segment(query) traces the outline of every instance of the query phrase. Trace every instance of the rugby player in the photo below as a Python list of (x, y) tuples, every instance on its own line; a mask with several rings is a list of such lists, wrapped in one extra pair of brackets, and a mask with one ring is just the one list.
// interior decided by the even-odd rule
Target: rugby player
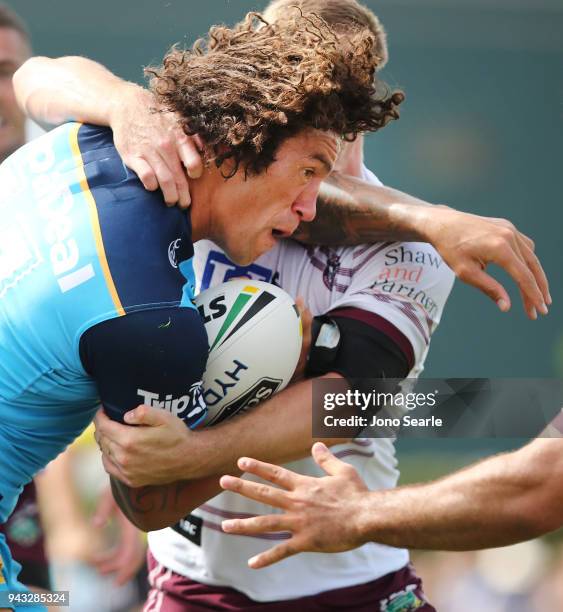
[[(139, 389), (171, 397), (178, 423), (194, 427), (205, 414), (199, 389), (208, 349), (204, 326), (193, 304), (192, 239), (213, 238), (239, 264), (247, 264), (276, 243), (277, 237), (292, 234), (300, 221), (313, 219), (319, 183), (333, 168), (341, 137), (378, 129), (396, 115), (394, 95), (378, 96), (372, 78), (378, 61), (368, 32), (357, 31), (353, 42), (365, 51), (357, 61), (349, 61), (349, 41), (338, 42), (334, 32), (318, 19), (296, 16), (289, 25), (257, 28), (258, 17), (252, 14), (235, 28), (213, 27), (206, 44), (193, 51), (171, 50), (160, 67), (151, 70), (153, 90), (163, 105), (183, 116), (184, 128), (201, 136), (207, 162), (201, 177), (191, 183), (192, 202), (191, 214), (157, 205), (163, 202), (160, 192), (148, 192), (117, 154), (110, 129), (74, 123), (64, 125), (16, 151), (0, 166), (2, 227), (0, 231), (0, 412), (2, 419), (0, 464), (3, 476), (0, 486), (0, 522), (6, 521), (24, 485), (86, 427), (101, 400), (112, 419), (122, 420), (123, 413), (138, 403)], [(0, 536), (4, 583), (0, 589), (24, 590), (14, 574), (9, 550)], [(174, 262), (169, 257), (169, 245), (178, 239)], [(115, 484), (118, 496), (125, 487)]]
[[(366, 245), (347, 249), (306, 249), (294, 243), (279, 245), (248, 268), (235, 265), (215, 244), (198, 244), (195, 265), (203, 289), (234, 276), (247, 275), (279, 283), (294, 296), (301, 293), (317, 315), (328, 314), (343, 340), (330, 366), (345, 376), (366, 376), (377, 372), (383, 376), (415, 376), (422, 368), (430, 335), (435, 329), (453, 280), (451, 273), (431, 247), (415, 243)], [(219, 517), (262, 513), (266, 508), (221, 495), (202, 506), (172, 528), (150, 534), (151, 591), (146, 610), (196, 610), (203, 606), (226, 609), (302, 607), (310, 610), (329, 602), (349, 610), (371, 609), (403, 593), (417, 603), (418, 609), (433, 609), (425, 602), (419, 581), (409, 568), (407, 551), (369, 546), (340, 558), (317, 560), (325, 570), (319, 575), (318, 564), (301, 558), (267, 575), (255, 576), (245, 568), (245, 559), (265, 548), (259, 538), (234, 539), (219, 532)], [(126, 462), (163, 468), (160, 475), (151, 470), (150, 478), (175, 479), (172, 469), (177, 469), (177, 477), (200, 476), (218, 469), (217, 460), (231, 467), (238, 448), (259, 448), (271, 456), (302, 457), (310, 442), (310, 381), (289, 389), (251, 415), (216, 428), (202, 454), (189, 453), (190, 465), (172, 465), (185, 455), (186, 439), (163, 415), (148, 413), (135, 423), (154, 426), (153, 432), (134, 430), (126, 443), (142, 452)], [(367, 474), (371, 488), (395, 487), (398, 475), (391, 440), (353, 441), (342, 445), (335, 452)], [(433, 264), (425, 265), (421, 279), (405, 284), (412, 297), (371, 291), (374, 278), (398, 271), (390, 265), (396, 252), (407, 252), (412, 261), (414, 252)], [(362, 165), (362, 144), (359, 138), (341, 155), (338, 163), (348, 174), (379, 184)], [(117, 464), (120, 457), (120, 430), (99, 415), (99, 438)], [(314, 464), (307, 460), (291, 464), (302, 473), (317, 474)], [(187, 486), (181, 494), (187, 510), (199, 492)], [(377, 20), (371, 29), (386, 55), (385, 41)], [(340, 7), (355, 9), (354, 2), (340, 1)], [(408, 261), (402, 269), (415, 273)], [(371, 13), (359, 13), (361, 19), (368, 19)], [(115, 471), (115, 476), (124, 477), (123, 471)], [(214, 492), (208, 488), (203, 499)], [(311, 358), (309, 365), (318, 367)]]
[[(249, 507), (223, 496), (205, 505), (171, 529), (151, 534), (151, 547), (156, 557), (150, 556), (152, 592), (146, 609), (197, 609), (198, 602), (219, 609), (221, 605), (258, 608), (257, 600), (268, 601), (268, 607), (275, 608), (283, 604), (278, 598), (292, 598), (288, 605), (322, 605), (323, 601), (342, 601), (345, 609), (372, 609), (379, 589), (388, 589), (379, 593), (381, 601), (405, 588), (424, 605), (418, 581), (405, 566), (408, 560), (407, 552), (381, 548), (375, 551), (363, 550), (345, 559), (323, 561), (326, 573), (324, 582), (309, 560), (298, 561), (277, 579), (278, 570), (271, 576), (251, 577), (244, 569), (243, 560), (264, 547), (254, 538), (241, 542), (219, 534), (217, 519), (222, 513), (263, 512), (264, 508)], [(315, 313), (325, 312), (338, 304), (359, 312), (378, 314), (396, 330), (389, 352), (389, 337), (374, 337), (378, 330), (359, 322), (360, 334), (346, 328), (346, 320), (336, 316), (342, 336), (350, 342), (366, 340), (370, 351), (366, 356), (366, 367), (381, 367), (380, 371), (404, 376), (409, 367), (400, 363), (402, 351), (395, 344), (402, 335), (408, 337), (407, 344), (415, 347), (416, 359), (411, 365), (421, 366), (428, 341), (398, 308), (409, 304), (409, 299), (384, 306), (372, 296), (360, 296), (372, 283), (369, 277), (378, 268), (383, 274), (387, 256), (392, 259), (393, 249), (415, 247), (395, 244), (376, 252), (378, 245), (373, 248), (311, 250), (311, 256), (297, 246), (278, 247), (249, 268), (243, 269), (228, 261), (216, 247), (207, 244), (198, 254), (196, 265), (202, 272), (204, 287), (230, 276), (245, 274), (270, 280), (275, 274), (285, 289), (316, 301)], [(188, 466), (178, 468), (178, 478), (206, 473), (200, 468), (210, 469), (208, 456), (223, 457), (227, 446), (232, 447), (228, 459), (232, 465), (232, 455), (239, 447), (253, 448), (250, 438), (257, 431), (272, 431), (277, 436), (260, 441), (262, 449), (300, 448), (298, 456), (302, 456), (311, 438), (310, 426), (305, 428), (305, 434), (285, 439), (284, 432), (272, 417), (290, 401), (296, 412), (284, 414), (284, 423), (296, 422), (310, 400), (310, 386), (301, 386), (299, 394), (279, 396), (279, 403), (266, 405), (261, 427), (254, 426), (251, 419), (239, 421), (239, 429), (217, 431), (213, 442)], [(373, 487), (394, 487), (397, 478), (392, 447), (390, 441), (375, 441), (374, 445), (355, 442), (341, 446), (336, 452), (369, 471)], [(164, 468), (158, 478), (174, 478), (172, 461), (183, 454), (186, 447), (182, 432), (178, 431), (179, 437), (165, 440), (166, 416), (148, 412), (148, 417), (135, 422), (155, 425), (156, 438), (139, 438), (133, 445), (147, 450), (140, 462)], [(436, 297), (437, 308), (433, 308), (430, 329), (435, 329), (452, 279), (446, 269), (436, 270), (424, 269), (425, 279), (410, 293)], [(361, 167), (361, 143), (356, 142), (340, 162), (349, 173), (366, 178), (370, 175)], [(364, 260), (349, 278), (352, 286), (339, 291), (343, 278), (351, 268), (346, 260), (359, 262), (358, 257)], [(349, 362), (343, 371), (351, 375), (359, 365), (341, 352), (339, 359)], [(310, 460), (298, 463), (300, 471), (314, 474), (315, 470)], [(364, 573), (358, 572), (351, 579), (349, 570), (366, 564), (366, 557), (372, 562)], [(439, 259), (429, 248), (419, 244), (421, 254)], [(254, 598), (244, 598), (242, 594), (219, 585), (231, 585)], [(120, 433), (104, 420), (102, 430)], [(313, 268), (298, 282), (297, 271)], [(122, 134), (114, 128), (117, 141), (131, 131), (124, 129)], [(159, 455), (151, 455), (155, 443), (161, 447)], [(423, 314), (424, 309), (414, 302), (415, 313)], [(226, 277), (217, 275), (219, 267), (228, 272)], [(310, 412), (306, 412), (305, 426), (310, 424)], [(392, 354), (395, 349), (399, 356), (395, 362)], [(318, 597), (306, 596), (313, 591)], [(196, 542), (203, 538), (201, 548)], [(325, 282), (332, 283), (330, 291)], [(313, 270), (315, 263), (321, 270)]]
[[(37, 128), (19, 107), (16, 100), (12, 80), (13, 73), (31, 56), (31, 41), (28, 29), (20, 17), (4, 5), (0, 3), (0, 163), (29, 139)], [(8, 543), (22, 567), (19, 575), (22, 582), (28, 586), (47, 590), (50, 586), (48, 562), (46, 556), (43, 529), (39, 508), (35, 481), (31, 480), (25, 487), (14, 511), (7, 522), (0, 526), (0, 531), (6, 535)], [(21, 529), (22, 525), (27, 525), (29, 529)]]
[[(416, 240), (431, 243), (460, 280), (476, 287), (492, 299), (503, 313), (511, 307), (510, 297), (502, 285), (484, 270), (490, 264), (500, 265), (513, 279), (519, 288), (527, 316), (536, 320), (538, 312), (544, 315), (552, 301), (544, 271), (534, 252), (534, 242), (505, 219), (482, 217), (458, 211), (447, 206), (431, 206), (419, 199), (391, 188), (368, 184), (346, 176), (335, 174), (323, 183), (318, 204), (319, 215), (313, 224), (301, 224), (295, 237), (306, 243), (331, 245), (356, 244), (386, 240)], [(14, 82), (17, 98), (22, 108), (38, 122), (53, 125), (72, 120), (110, 126), (115, 134), (115, 145), (126, 165), (137, 174), (145, 187), (150, 190), (160, 188), (166, 203), (187, 207), (191, 200), (188, 177), (198, 177), (202, 167), (197, 145), (178, 125), (178, 118), (172, 113), (153, 113), (158, 105), (149, 91), (120, 79), (98, 63), (83, 57), (64, 57), (60, 58), (32, 57), (15, 73)]]
[(258, 486), (249, 480), (226, 476), (220, 481), (224, 489), (242, 494), (253, 500), (279, 508), (283, 513), (252, 518), (223, 521), (222, 526), (227, 533), (255, 536), (265, 532), (293, 532), (290, 539), (250, 560), (251, 568), (261, 568), (300, 552), (333, 552), (349, 550), (371, 541), (398, 547), (459, 551), (505, 546), (540, 536), (563, 527), (563, 411), (550, 424), (544, 434), (518, 450), (494, 456), (433, 482), (401, 487), (387, 491), (369, 491), (356, 469), (336, 457), (320, 442), (312, 448), (313, 459), (327, 476), (316, 479), (293, 473), (283, 468), (246, 458), (239, 459), (240, 469), (273, 483), (277, 487)]

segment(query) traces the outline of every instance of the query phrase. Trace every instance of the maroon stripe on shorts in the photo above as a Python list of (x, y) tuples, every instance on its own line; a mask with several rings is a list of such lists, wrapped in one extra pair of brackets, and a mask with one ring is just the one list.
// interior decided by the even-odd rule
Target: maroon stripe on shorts
[[(412, 612), (436, 612), (435, 608), (427, 601), (422, 589), (421, 581), (414, 572), (412, 566), (408, 565), (399, 570), (367, 583), (323, 592), (312, 596), (272, 602), (256, 602), (239, 591), (228, 587), (206, 585), (172, 572), (169, 579), (161, 581), (161, 586), (152, 586), (149, 596), (155, 591), (152, 608), (145, 607), (145, 612), (207, 612), (211, 610), (219, 612), (243, 612), (249, 610), (253, 612), (319, 612), (329, 610), (339, 610), (349, 612), (382, 612), (394, 610), (402, 610)], [(148, 557), (149, 572), (158, 564), (149, 550)]]

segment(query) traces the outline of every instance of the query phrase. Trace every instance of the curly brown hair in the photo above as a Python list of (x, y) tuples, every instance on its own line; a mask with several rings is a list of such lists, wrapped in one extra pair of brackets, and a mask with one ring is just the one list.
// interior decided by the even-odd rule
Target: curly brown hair
[(380, 59), (377, 70), (381, 70), (388, 61), (388, 55), (387, 36), (384, 28), (377, 16), (367, 7), (356, 0), (272, 0), (264, 10), (264, 17), (271, 21), (283, 21), (291, 7), (297, 6), (305, 13), (314, 13), (323, 19), (339, 33), (346, 34), (351, 28), (364, 27), (369, 28), (374, 37), (375, 50)]
[(225, 176), (234, 176), (242, 162), (247, 173), (260, 173), (275, 160), (275, 152), (284, 140), (307, 128), (330, 131), (352, 141), (360, 132), (376, 131), (399, 116), (397, 107), (404, 98), (401, 92), (391, 93), (374, 78), (379, 59), (375, 51), (374, 38), (367, 29), (359, 29), (349, 36), (340, 38), (321, 18), (313, 14), (305, 15), (297, 8), (294, 17), (283, 21), (283, 25), (267, 23), (258, 13), (250, 13), (236, 27), (213, 26), (206, 38), (198, 40), (189, 51), (175, 47), (165, 56), (162, 66), (147, 68), (145, 73), (151, 76), (150, 86), (164, 110), (179, 113), (181, 127), (188, 135), (199, 134), (206, 143), (207, 153), (219, 167), (228, 159), (233, 161), (232, 169)]

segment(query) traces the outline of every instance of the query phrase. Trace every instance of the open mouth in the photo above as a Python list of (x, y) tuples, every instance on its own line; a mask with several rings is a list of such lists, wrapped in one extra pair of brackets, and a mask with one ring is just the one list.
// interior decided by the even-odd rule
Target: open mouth
[(296, 228), (297, 227), (294, 227), (290, 229), (284, 229), (276, 228), (272, 229), (272, 236), (277, 239), (286, 238), (290, 237), (294, 232)]

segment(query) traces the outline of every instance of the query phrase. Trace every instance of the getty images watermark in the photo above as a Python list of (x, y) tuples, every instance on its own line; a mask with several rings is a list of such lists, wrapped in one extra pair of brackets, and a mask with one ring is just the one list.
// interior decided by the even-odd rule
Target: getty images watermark
[(560, 413), (563, 406), (563, 381), (559, 379), (410, 379), (403, 380), (359, 379), (348, 382), (341, 379), (330, 378), (313, 380), (313, 436), (328, 438), (375, 437), (446, 438), (529, 438), (544, 434), (547, 425)]

